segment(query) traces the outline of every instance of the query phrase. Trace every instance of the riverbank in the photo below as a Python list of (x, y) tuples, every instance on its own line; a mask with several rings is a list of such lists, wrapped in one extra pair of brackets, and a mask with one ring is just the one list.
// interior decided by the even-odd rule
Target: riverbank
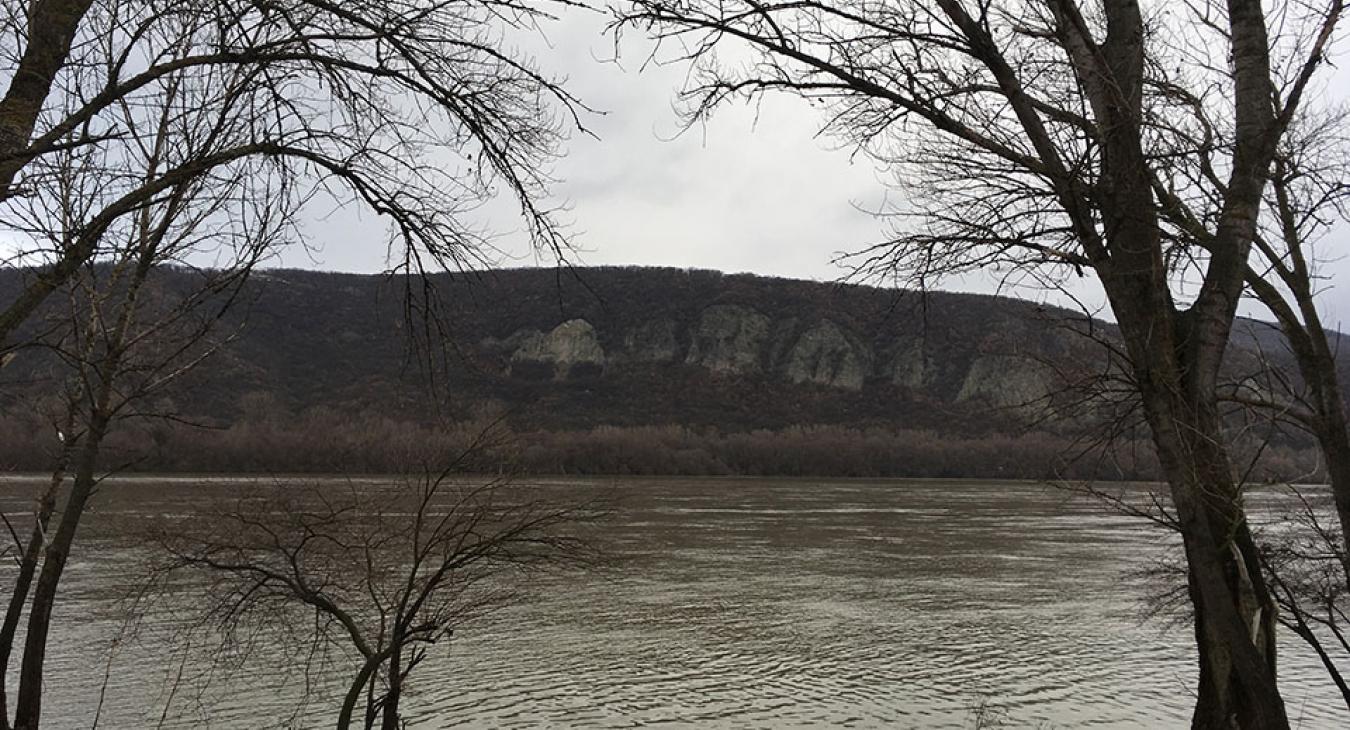
[[(621, 476), (627, 475), (1017, 479), (1051, 479), (1148, 481), (1159, 476), (1150, 446), (1144, 442), (1119, 438), (1107, 449), (1084, 436), (1038, 432), (962, 438), (919, 429), (855, 428), (836, 426), (799, 426), (782, 429), (735, 432), (677, 426), (607, 426), (567, 431), (514, 430), (501, 421), (476, 421), (437, 426), (366, 416), (340, 418), (321, 411), (292, 420), (246, 420), (220, 429), (159, 420), (118, 432), (108, 439), (106, 466), (153, 473), (352, 473), (387, 474), (459, 460), (460, 471), (511, 472), (539, 475)], [(15, 471), (49, 471), (61, 449), (50, 429), (0, 429), (0, 467)], [(1270, 445), (1258, 450), (1254, 444), (1247, 450), (1260, 456), (1249, 477), (1256, 482), (1304, 479), (1318, 471), (1315, 451), (1292, 445)]]

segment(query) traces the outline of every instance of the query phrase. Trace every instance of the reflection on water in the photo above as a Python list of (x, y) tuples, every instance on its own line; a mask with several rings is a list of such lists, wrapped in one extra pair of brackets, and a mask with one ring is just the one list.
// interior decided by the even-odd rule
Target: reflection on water
[[(1106, 513), (1097, 505), (1039, 485), (913, 481), (832, 481), (645, 479), (602, 483), (619, 495), (616, 516), (605, 528), (601, 546), (618, 562), (603, 574), (545, 577), (526, 601), (464, 628), (414, 675), (414, 694), (404, 702), (414, 728), (695, 726), (700, 728), (871, 727), (969, 728), (974, 707), (984, 701), (1015, 727), (1180, 727), (1187, 724), (1193, 677), (1190, 629), (1142, 619), (1137, 571), (1165, 551), (1167, 536), (1132, 519)], [(201, 676), (195, 663), (170, 661), (169, 644), (153, 624), (109, 647), (121, 626), (115, 597), (139, 579), (140, 563), (118, 534), (147, 515), (182, 512), (239, 488), (232, 480), (136, 480), (110, 484), (79, 557), (70, 566), (54, 640), (47, 709), (51, 728), (89, 728), (97, 711), (101, 727), (154, 727), (168, 705), (163, 727), (321, 727), (332, 723), (334, 681), (266, 670), (265, 661), (244, 661), (248, 671)], [(1302, 728), (1341, 727), (1334, 689), (1299, 645), (1286, 641), (1281, 680), (1292, 719)], [(0, 483), (5, 508), (20, 507), (31, 485), (15, 478)], [(594, 490), (601, 482), (552, 480), (549, 490)]]

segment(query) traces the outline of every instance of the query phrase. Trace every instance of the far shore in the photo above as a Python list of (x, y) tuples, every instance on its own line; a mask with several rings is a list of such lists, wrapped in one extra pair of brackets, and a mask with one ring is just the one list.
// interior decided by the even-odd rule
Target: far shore
[[(615, 482), (628, 481), (651, 482), (669, 481), (730, 482), (784, 482), (796, 484), (820, 481), (886, 485), (901, 484), (1040, 485), (1056, 489), (1095, 484), (1132, 488), (1167, 489), (1164, 482), (1130, 479), (1062, 480), (984, 477), (973, 477), (790, 475), (785, 476), (733, 474), (701, 475), (677, 474), (565, 474), (533, 473), (501, 474), (485, 472), (468, 472), (454, 476), (459, 482), (506, 478), (515, 483), (591, 481)], [(253, 482), (271, 480), (286, 482), (321, 481), (385, 482), (400, 479), (403, 475), (385, 472), (357, 473), (323, 472), (183, 472), (127, 471), (108, 476), (105, 480), (118, 481), (165, 482), (207, 481), (212, 482)], [(48, 480), (52, 475), (39, 471), (0, 472), (0, 483)], [(1248, 488), (1265, 488), (1289, 486), (1304, 488), (1327, 488), (1326, 482), (1261, 482)]]

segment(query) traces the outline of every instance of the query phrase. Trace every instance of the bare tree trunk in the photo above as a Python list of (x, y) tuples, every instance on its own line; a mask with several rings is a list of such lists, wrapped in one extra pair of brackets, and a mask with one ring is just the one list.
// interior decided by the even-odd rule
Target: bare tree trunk
[[(1341, 530), (1341, 559), (1346, 586), (1350, 589), (1350, 435), (1334, 349), (1321, 322), (1310, 285), (1312, 279), (1302, 255), (1297, 231), (1289, 224), (1285, 231), (1285, 244), (1294, 262), (1285, 279), (1294, 299), (1290, 304), (1276, 287), (1252, 273), (1248, 275), (1248, 284), (1260, 300), (1274, 314), (1304, 382), (1311, 392), (1311, 411), (1300, 419), (1317, 440), (1324, 459)], [(1282, 217), (1292, 217), (1285, 191), (1277, 184), (1277, 207)]]
[(91, 4), (91, 0), (37, 0), (31, 7), (28, 19), (28, 35), (23, 54), (13, 73), (9, 88), (0, 100), (0, 201), (13, 194), (11, 185), (15, 176), (32, 158), (20, 154), (28, 145), (39, 114), (49, 94), (56, 75), (67, 59), (76, 32)]
[(133, 319), (138, 295), (151, 267), (153, 245), (141, 251), (121, 302), (122, 308), (108, 339), (103, 357), (85, 365), (84, 388), (93, 397), (88, 424), (74, 464), (75, 475), (71, 490), (63, 506), (56, 533), (47, 544), (33, 597), (21, 667), (14, 726), (16, 730), (37, 730), (40, 724), (46, 649), (58, 587), (81, 521), (98, 481), (97, 470), (102, 443), (112, 419), (116, 378), (123, 364), (123, 346)]
[(1259, 557), (1241, 506), (1242, 499), (1223, 446), (1213, 403), (1196, 408), (1196, 402), (1178, 404), (1155, 393), (1146, 393), (1145, 400), (1155, 442), (1179, 519), (1188, 569), (1188, 589), (1195, 610), (1194, 627), (1199, 654), (1198, 698), (1191, 726), (1197, 730), (1287, 728), (1288, 723), (1276, 683), (1275, 606), (1259, 564)]
[(402, 656), (402, 635), (396, 627), (390, 644), (395, 648), (389, 660), (388, 675), (389, 687), (382, 705), (382, 719), (381, 730), (399, 730), (399, 704), (401, 696), (402, 672), (401, 662)]
[(8, 705), (8, 693), (6, 689), (7, 672), (13, 651), (14, 640), (41, 556), (44, 539), (55, 508), (58, 491), (65, 478), (65, 465), (68, 449), (63, 449), (62, 457), (46, 489), (39, 499), (34, 517), (33, 528), (26, 544), (14, 585), (13, 591), (0, 628), (0, 728), (10, 728)]
[(14, 724), (15, 730), (37, 730), (40, 723), (46, 648), (59, 583), (82, 516), (97, 483), (96, 465), (102, 440), (106, 434), (110, 419), (107, 407), (111, 396), (111, 383), (105, 381), (100, 390), (99, 397), (75, 465), (75, 476), (71, 491), (63, 507), (57, 529), (46, 549), (41, 571), (34, 592), (25, 641)]
[(359, 701), (362, 694), (367, 688), (379, 667), (390, 656), (387, 649), (366, 658), (361, 668), (351, 684), (340, 709), (336, 725), (337, 730), (349, 730), (356, 705)]
[[(1344, 399), (1331, 346), (1310, 299), (1303, 307), (1305, 317), (1311, 316), (1304, 326), (1309, 345), (1307, 349), (1293, 348), (1303, 377), (1312, 388), (1317, 412), (1313, 430), (1323, 454), (1341, 530), (1342, 569), (1346, 578), (1346, 586), (1350, 590), (1350, 430), (1347, 426)], [(1286, 330), (1287, 339), (1292, 339)]]
[(1346, 579), (1346, 586), (1350, 590), (1350, 434), (1347, 430), (1342, 416), (1341, 424), (1327, 423), (1316, 434), (1323, 455), (1341, 529), (1341, 567)]
[(1102, 267), (1104, 283), (1132, 361), (1144, 411), (1181, 526), (1199, 657), (1197, 701), (1191, 725), (1197, 730), (1289, 728), (1284, 706), (1276, 684), (1275, 609), (1246, 520), (1242, 497), (1224, 444), (1216, 384), (1242, 282), (1241, 269), (1221, 285), (1207, 286), (1190, 309), (1179, 312), (1166, 285), (1158, 247), (1140, 243), (1158, 235), (1156, 222), (1148, 217), (1147, 191), (1122, 174), (1118, 203), (1107, 223), (1121, 241), (1112, 260)]

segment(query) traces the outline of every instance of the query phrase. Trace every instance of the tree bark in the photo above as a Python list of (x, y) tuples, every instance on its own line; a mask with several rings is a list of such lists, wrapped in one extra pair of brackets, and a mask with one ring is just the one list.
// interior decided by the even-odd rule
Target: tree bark
[(91, 4), (91, 0), (37, 0), (29, 13), (27, 43), (4, 97), (0, 99), (0, 200), (12, 196), (12, 181), (31, 158), (22, 154), (27, 148), (39, 115), (49, 94), (56, 75), (67, 60), (74, 37)]
[(14, 726), (16, 730), (37, 730), (40, 724), (46, 647), (59, 584), (82, 516), (97, 483), (95, 470), (101, 443), (110, 421), (107, 409), (111, 388), (105, 383), (94, 411), (76, 465), (76, 472), (71, 491), (63, 507), (57, 530), (46, 549), (41, 571), (34, 592), (21, 665)]
[(33, 527), (22, 556), (11, 597), (0, 630), (0, 728), (10, 728), (6, 682), (16, 634), (41, 556), (44, 539), (55, 508), (59, 488), (65, 477), (65, 449), (63, 456), (48, 485), (38, 501)]
[(337, 730), (349, 730), (356, 705), (359, 701), (362, 693), (373, 679), (376, 672), (382, 663), (388, 659), (390, 649), (385, 650), (367, 657), (358, 673), (350, 685), (339, 712), (336, 724)]
[(382, 717), (381, 730), (399, 730), (399, 705), (401, 697), (402, 673), (401, 661), (402, 657), (402, 645), (403, 641), (401, 633), (396, 626), (391, 643), (394, 650), (390, 657), (388, 671), (388, 680), (389, 686), (382, 705)]
[[(1181, 313), (1168, 317), (1156, 309), (1150, 314), (1123, 302), (1117, 309), (1125, 333), (1149, 333), (1147, 337), (1127, 337), (1149, 425), (1181, 527), (1188, 572), (1188, 589), (1194, 608), (1194, 630), (1199, 653), (1197, 702), (1191, 725), (1197, 730), (1289, 728), (1276, 680), (1275, 605), (1261, 570), (1257, 550), (1246, 522), (1241, 492), (1232, 472), (1221, 431), (1216, 390), (1207, 386), (1211, 379), (1188, 363), (1186, 353), (1192, 349)], [(1205, 353), (1204, 362), (1217, 362), (1212, 353)]]

